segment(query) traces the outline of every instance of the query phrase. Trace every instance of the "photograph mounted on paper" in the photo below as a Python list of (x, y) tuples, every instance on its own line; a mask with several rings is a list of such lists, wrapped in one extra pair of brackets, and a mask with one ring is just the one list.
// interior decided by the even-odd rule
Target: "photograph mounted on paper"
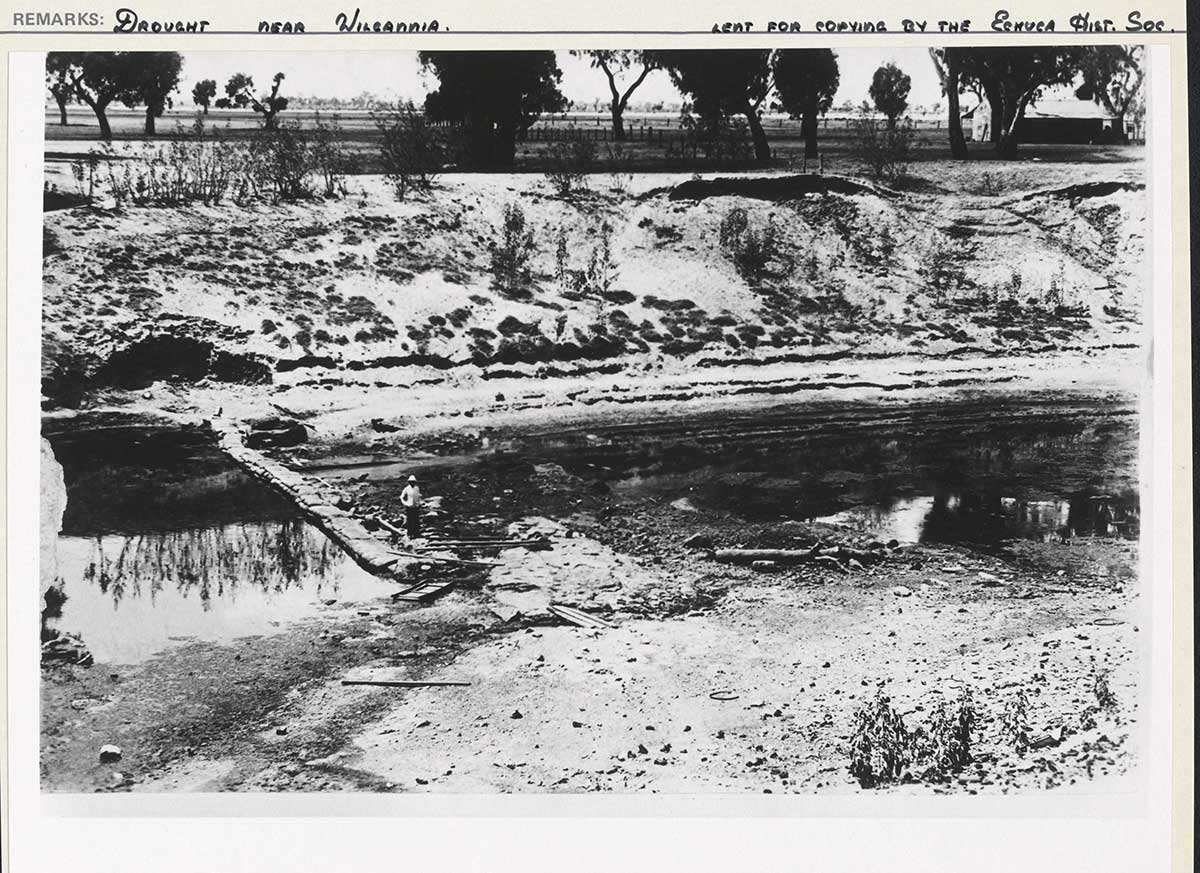
[(139, 791), (763, 794), (1122, 794), (1142, 785), (1146, 581), (1139, 572), (1139, 430), (1149, 398), (1145, 46), (955, 46), (939, 48), (389, 52), (50, 52), (46, 57), (41, 410), (41, 787), (46, 792)]

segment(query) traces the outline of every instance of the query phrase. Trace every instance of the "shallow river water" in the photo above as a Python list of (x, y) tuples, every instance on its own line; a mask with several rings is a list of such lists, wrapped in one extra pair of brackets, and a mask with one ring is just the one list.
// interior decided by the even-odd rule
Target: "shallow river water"
[[(598, 420), (585, 426), (504, 435), (474, 454), (343, 470), (341, 474), (389, 481), (417, 471), (444, 514), (464, 518), (489, 513), (495, 523), (530, 515), (565, 515), (571, 504), (542, 502), (528, 475), (538, 465), (555, 464), (615, 498), (666, 502), (684, 511), (729, 513), (749, 519), (823, 520), (850, 526), (882, 540), (992, 544), (1019, 537), (1138, 535), (1137, 419), (1130, 408), (1117, 404), (1057, 403), (994, 404), (856, 409), (844, 407), (660, 418), (638, 422)], [(48, 625), (79, 635), (100, 662), (133, 663), (174, 646), (276, 633), (329, 609), (385, 597), (397, 587), (363, 571), (273, 492), (231, 466), (201, 434), (112, 426), (50, 435), (56, 456), (63, 467), (67, 499), (58, 545), (58, 581), (68, 597)], [(339, 469), (326, 467), (322, 474), (338, 479)]]

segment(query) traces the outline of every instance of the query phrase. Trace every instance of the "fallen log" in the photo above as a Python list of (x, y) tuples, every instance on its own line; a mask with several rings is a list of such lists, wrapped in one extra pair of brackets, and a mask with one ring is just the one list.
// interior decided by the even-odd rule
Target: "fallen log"
[(722, 563), (751, 564), (756, 561), (770, 561), (781, 564), (808, 562), (816, 559), (817, 554), (811, 550), (767, 549), (749, 549), (730, 548), (715, 550), (714, 559)]
[(368, 686), (391, 687), (419, 687), (442, 686), (470, 686), (472, 682), (459, 680), (444, 680), (440, 681), (430, 680), (341, 680), (342, 686)]
[(478, 547), (485, 548), (535, 546), (548, 545), (549, 541), (543, 537), (523, 539), (475, 539), (471, 540), (463, 539), (450, 540), (434, 539), (427, 540), (430, 547), (452, 547), (459, 548)]

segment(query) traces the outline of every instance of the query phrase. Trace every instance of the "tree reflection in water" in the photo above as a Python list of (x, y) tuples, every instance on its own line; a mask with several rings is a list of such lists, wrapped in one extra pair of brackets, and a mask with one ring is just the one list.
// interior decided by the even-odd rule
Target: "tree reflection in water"
[(239, 586), (247, 585), (265, 592), (279, 592), (303, 585), (306, 578), (315, 581), (317, 593), (329, 585), (337, 591), (337, 577), (331, 572), (343, 556), (327, 538), (300, 519), (280, 522), (257, 522), (124, 536), (108, 535), (94, 539), (83, 577), (99, 585), (101, 592), (111, 595), (115, 609), (125, 596), (141, 597), (145, 591), (152, 601), (164, 585), (173, 585), (180, 594), (190, 597), (193, 591), (208, 610), (213, 597), (235, 597)]

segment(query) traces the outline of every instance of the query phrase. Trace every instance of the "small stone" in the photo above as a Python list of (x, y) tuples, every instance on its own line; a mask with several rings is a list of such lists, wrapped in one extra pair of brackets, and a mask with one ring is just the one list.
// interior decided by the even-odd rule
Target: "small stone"
[(510, 716), (511, 719), (521, 719), (525, 716), (518, 710), (514, 710)]
[(896, 586), (891, 589), (891, 592), (898, 597), (908, 597), (912, 595), (912, 590), (905, 586)]
[(99, 757), (101, 763), (109, 763), (117, 761), (122, 758), (122, 751), (120, 747), (106, 743), (100, 750)]

